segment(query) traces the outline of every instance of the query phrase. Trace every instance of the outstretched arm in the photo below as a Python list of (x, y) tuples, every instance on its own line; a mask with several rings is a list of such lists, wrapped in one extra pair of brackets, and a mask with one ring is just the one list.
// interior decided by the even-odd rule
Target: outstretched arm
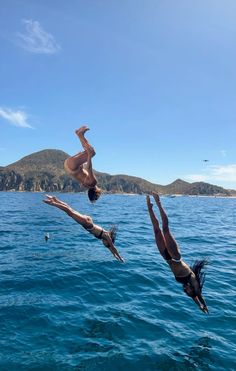
[(203, 306), (203, 309), (204, 313), (209, 313), (206, 303), (201, 294), (198, 295), (200, 301)]
[(114, 245), (110, 236), (109, 233), (105, 233), (104, 232), (103, 237), (105, 241), (105, 244), (104, 244), (111, 252), (116, 259), (122, 262), (124, 262), (124, 260), (120, 255), (118, 251)]
[(191, 277), (190, 281), (192, 286), (193, 286), (196, 293), (196, 298), (194, 298), (194, 300), (199, 306), (201, 310), (205, 313), (209, 313), (208, 310), (206, 303), (202, 296), (199, 286), (199, 284), (196, 279), (196, 278), (191, 276)]

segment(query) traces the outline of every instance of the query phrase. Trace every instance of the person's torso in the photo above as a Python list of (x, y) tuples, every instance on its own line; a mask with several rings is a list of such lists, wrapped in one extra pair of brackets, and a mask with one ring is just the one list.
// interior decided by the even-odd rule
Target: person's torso
[(168, 263), (174, 275), (178, 277), (184, 277), (188, 275), (192, 272), (191, 268), (181, 259), (180, 262), (176, 262), (172, 260), (168, 261)]

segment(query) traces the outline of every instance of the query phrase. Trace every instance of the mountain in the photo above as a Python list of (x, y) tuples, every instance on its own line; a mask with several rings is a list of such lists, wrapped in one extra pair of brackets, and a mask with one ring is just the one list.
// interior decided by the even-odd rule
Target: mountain
[(54, 175), (63, 175), (64, 173), (63, 164), (65, 160), (69, 155), (62, 151), (58, 150), (49, 149), (34, 153), (25, 157), (18, 161), (3, 168), (5, 170), (15, 171), (21, 174), (26, 174), (33, 173), (41, 171), (49, 172)]
[[(75, 192), (84, 191), (84, 188), (76, 181), (71, 178), (65, 173), (63, 165), (65, 160), (69, 155), (61, 150), (51, 149), (47, 149), (29, 155), (14, 163), (4, 167), (0, 167), (0, 191), (42, 191), (51, 192), (55, 191), (68, 192)], [(149, 182), (141, 178), (125, 175), (112, 175), (95, 171), (99, 186), (106, 192), (113, 193), (129, 193), (144, 194), (156, 191), (162, 194), (206, 195), (221, 195), (225, 196), (236, 195), (236, 191), (232, 190), (227, 190), (221, 187), (202, 182), (189, 183), (179, 179), (170, 184), (165, 186)]]

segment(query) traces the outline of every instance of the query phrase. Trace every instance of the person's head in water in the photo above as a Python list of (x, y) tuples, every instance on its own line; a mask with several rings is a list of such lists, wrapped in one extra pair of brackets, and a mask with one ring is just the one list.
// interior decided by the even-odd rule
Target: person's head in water
[(47, 242), (49, 239), (49, 233), (46, 233), (45, 236), (45, 241)]
[(89, 188), (88, 193), (88, 197), (91, 202), (95, 202), (100, 196), (102, 192), (102, 190), (98, 187), (97, 186)]

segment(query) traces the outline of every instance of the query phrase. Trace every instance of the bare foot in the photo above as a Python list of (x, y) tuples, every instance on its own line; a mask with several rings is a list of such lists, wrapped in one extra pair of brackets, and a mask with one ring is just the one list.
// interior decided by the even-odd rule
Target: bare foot
[(152, 192), (152, 194), (154, 198), (157, 203), (160, 203), (160, 198), (157, 192)]
[(93, 147), (89, 145), (88, 145), (86, 149), (87, 153), (92, 157), (96, 155), (96, 153)]
[(47, 199), (51, 200), (55, 197), (47, 194), (45, 195)]
[(59, 204), (66, 206), (67, 207), (68, 205), (64, 202), (60, 200), (55, 196), (51, 196), (46, 194), (47, 200), (45, 201), (49, 201), (45, 203), (56, 204), (54, 203)]
[(60, 201), (54, 196), (48, 195), (46, 194), (47, 199), (49, 200), (56, 201)]
[(44, 202), (51, 205), (55, 205), (56, 202), (60, 200), (57, 200), (55, 196), (46, 195), (46, 199), (42, 201)]
[(79, 136), (84, 135), (86, 131), (90, 130), (88, 126), (83, 126), (81, 127), (75, 131), (76, 135)]
[(53, 205), (53, 202), (55, 202), (51, 199), (46, 199), (42, 201), (45, 203), (51, 205)]

